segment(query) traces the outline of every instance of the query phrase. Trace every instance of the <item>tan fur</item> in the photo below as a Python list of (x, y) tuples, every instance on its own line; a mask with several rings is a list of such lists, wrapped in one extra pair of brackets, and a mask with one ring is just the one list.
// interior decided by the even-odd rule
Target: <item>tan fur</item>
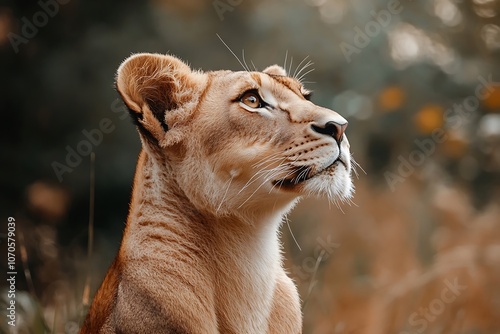
[[(275, 64), (262, 72), (195, 72), (174, 56), (140, 53), (129, 58), (120, 66), (117, 76), (117, 88), (137, 124), (143, 146), (137, 166), (129, 215), (119, 252), (95, 298), (80, 333), (302, 333), (302, 324), (299, 297), (295, 285), (283, 270), (278, 231), (283, 217), (301, 195), (323, 195), (335, 199), (348, 198), (352, 193), (349, 146), (346, 138), (337, 143), (332, 136), (315, 132), (311, 124), (322, 125), (331, 120), (341, 124), (346, 121), (333, 111), (314, 105), (302, 96), (307, 92), (297, 80), (286, 76), (285, 70)], [(255, 90), (272, 108), (251, 109), (239, 100), (248, 90)], [(334, 162), (340, 156), (342, 163)]]

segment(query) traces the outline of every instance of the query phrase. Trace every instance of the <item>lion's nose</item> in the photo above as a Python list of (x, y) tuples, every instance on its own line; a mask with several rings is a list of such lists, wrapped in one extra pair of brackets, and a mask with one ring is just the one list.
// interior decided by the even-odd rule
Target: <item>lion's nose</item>
[(333, 121), (329, 121), (325, 124), (321, 126), (320, 126), (313, 124), (311, 125), (313, 130), (321, 134), (332, 136), (339, 143), (342, 141), (344, 132), (348, 125), (348, 124), (347, 120), (346, 122), (341, 124)]

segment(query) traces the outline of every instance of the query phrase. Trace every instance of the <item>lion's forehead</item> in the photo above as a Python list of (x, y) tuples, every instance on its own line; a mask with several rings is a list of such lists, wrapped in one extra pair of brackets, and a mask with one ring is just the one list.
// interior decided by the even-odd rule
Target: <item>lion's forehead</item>
[(264, 89), (272, 93), (276, 98), (285, 100), (294, 97), (304, 98), (304, 95), (310, 93), (300, 82), (295, 79), (290, 77), (268, 74), (261, 72), (253, 72), (239, 71), (235, 72), (231, 71), (217, 71), (213, 72), (210, 72), (212, 83), (222, 87), (226, 87), (225, 93), (228, 94), (228, 88), (230, 92), (237, 95), (242, 93), (247, 90), (254, 89)]

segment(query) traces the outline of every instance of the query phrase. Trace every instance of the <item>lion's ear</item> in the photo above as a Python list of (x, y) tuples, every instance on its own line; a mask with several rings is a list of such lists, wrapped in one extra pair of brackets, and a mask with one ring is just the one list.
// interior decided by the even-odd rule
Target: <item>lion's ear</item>
[[(194, 109), (194, 104), (198, 102), (199, 91), (203, 85), (203, 81), (200, 77), (201, 73), (191, 71), (190, 67), (177, 58), (167, 55), (142, 53), (131, 56), (122, 63), (117, 72), (116, 83), (117, 89), (128, 108), (134, 121), (138, 126), (142, 135), (157, 142), (161, 146), (167, 145), (167, 134), (170, 130), (171, 124), (182, 123), (181, 116), (188, 116), (190, 110)], [(169, 112), (173, 115), (169, 118)]]
[(283, 76), (287, 76), (287, 73), (285, 69), (278, 65), (272, 65), (263, 70), (263, 74), (264, 73), (271, 75)]

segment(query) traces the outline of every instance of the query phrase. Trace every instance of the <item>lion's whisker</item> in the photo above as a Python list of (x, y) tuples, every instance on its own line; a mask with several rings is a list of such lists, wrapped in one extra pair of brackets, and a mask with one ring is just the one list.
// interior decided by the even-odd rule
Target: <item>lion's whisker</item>
[[(271, 169), (263, 169), (258, 171), (252, 176), (238, 193), (239, 194), (254, 182), (264, 174), (273, 172), (273, 168)], [(273, 164), (276, 161), (281, 159), (276, 159), (276, 160), (269, 163), (265, 166), (266, 168)], [(282, 161), (280, 162), (276, 168), (280, 166), (284, 161), (287, 158), (281, 158)]]
[(252, 60), (250, 60), (251, 64), (256, 72), (258, 72), (258, 70), (256, 66), (255, 65)]
[(288, 227), (290, 233), (295, 243), (300, 251), (302, 251), (302, 249), (299, 244), (291, 228), (289, 219), (285, 215), (285, 223)]
[(350, 159), (353, 165), (357, 167), (362, 170), (365, 175), (367, 175), (367, 173), (357, 161), (355, 161), (354, 157), (351, 155)]
[(354, 205), (355, 207), (359, 207), (353, 200), (352, 198), (348, 198), (347, 200), (350, 206), (351, 204)]
[(293, 175), (293, 173), (296, 171), (292, 169), (292, 170), (287, 173), (284, 177), (282, 177), (280, 181), (276, 182), (270, 190), (269, 192), (270, 194), (272, 190), (273, 190), (277, 183), (281, 184), (279, 189), (281, 189), (281, 187), (284, 181), (288, 176)]
[(295, 76), (293, 77), (299, 81), (300, 81), (302, 80), (297, 79), (302, 72), (306, 69), (314, 64), (312, 61), (308, 61), (296, 74), (297, 75), (293, 75)]
[(249, 72), (251, 71), (249, 67), (246, 62), (245, 57), (245, 53), (243, 48), (242, 51), (242, 59), (244, 64), (247, 71)]
[(282, 152), (279, 152), (272, 155), (270, 157), (266, 157), (253, 164), (252, 167), (257, 168), (270, 161), (274, 161), (278, 160), (282, 158), (281, 153)]
[(315, 70), (314, 68), (311, 69), (301, 75), (301, 76), (297, 79), (300, 83), (302, 79), (308, 74)]
[(332, 197), (335, 204), (340, 211), (345, 215), (345, 213), (337, 199), (334, 197)]
[[(237, 194), (238, 195), (257, 179), (263, 174), (268, 172), (272, 170), (265, 169), (274, 163), (276, 161), (280, 159), (277, 159), (270, 162), (267, 160), (263, 161), (262, 164), (264, 163), (268, 163), (265, 167), (265, 168), (258, 171), (251, 177)], [(281, 163), (277, 165), (279, 166)]]
[[(308, 56), (306, 56), (297, 66), (292, 76), (290, 77), (295, 78), (296, 78), (297, 72), (299, 68), (304, 62), (305, 61), (310, 57)], [(300, 70), (298, 73), (300, 74)]]
[(231, 49), (225, 42), (221, 37), (220, 35), (216, 33), (217, 36), (226, 47), (236, 59), (240, 64), (243, 68), (245, 70), (248, 72), (248, 70), (244, 65), (242, 62)]
[(285, 69), (287, 68), (287, 64), (288, 50), (286, 50), (284, 63), (283, 68)]
[[(274, 173), (277, 169), (283, 165), (283, 161), (286, 158), (282, 158), (284, 159), (275, 167), (268, 170), (269, 169), (264, 169), (260, 170), (253, 175), (250, 179), (238, 193), (237, 195), (239, 194), (254, 182), (263, 176), (267, 178), (270, 174)], [(271, 165), (273, 163), (269, 163), (266, 167)]]
[(229, 188), (233, 179), (233, 177), (232, 177), (225, 183), (229, 183), (228, 184), (226, 187), (225, 192), (219, 205), (216, 210), (216, 213), (218, 213), (222, 205), (223, 204), (228, 193)]
[[(288, 167), (285, 165), (281, 165), (274, 168), (274, 173), (273, 173), (262, 182), (247, 199), (242, 203), (238, 206), (238, 210), (240, 208), (249, 201), (252, 196), (265, 184), (271, 180), (277, 175), (283, 171), (281, 170)], [(282, 169), (281, 169), (278, 168), (281, 167)]]

